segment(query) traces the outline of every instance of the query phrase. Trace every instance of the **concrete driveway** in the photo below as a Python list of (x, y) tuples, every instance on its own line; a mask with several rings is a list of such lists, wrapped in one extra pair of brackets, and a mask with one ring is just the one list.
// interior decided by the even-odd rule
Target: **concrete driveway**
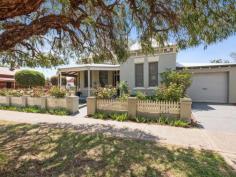
[(218, 104), (198, 103), (193, 103), (192, 109), (194, 117), (195, 117), (197, 121), (201, 124), (204, 129), (211, 131), (223, 132), (236, 134), (236, 105)]
[(208, 137), (208, 141), (213, 145), (215, 150), (216, 149), (227, 159), (229, 159), (229, 161), (234, 168), (236, 168), (236, 105), (217, 104), (197, 103), (193, 103), (192, 109), (193, 113), (193, 115), (202, 127), (205, 132), (206, 132), (206, 137)]

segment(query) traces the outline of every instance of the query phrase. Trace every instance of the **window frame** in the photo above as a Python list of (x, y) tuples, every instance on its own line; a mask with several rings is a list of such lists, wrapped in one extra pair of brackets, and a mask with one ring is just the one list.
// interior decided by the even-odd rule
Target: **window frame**
[[(144, 87), (144, 63), (135, 63), (135, 75), (134, 73), (135, 77), (135, 86), (136, 88), (140, 87)], [(139, 66), (143, 66), (139, 68), (143, 68), (142, 69), (141, 71), (138, 71), (138, 73), (136, 73), (138, 69), (137, 67)], [(138, 79), (139, 76), (142, 80), (141, 81), (138, 81), (139, 77)], [(141, 84), (138, 83), (140, 82)]]
[[(159, 81), (158, 76), (159, 76), (158, 72), (158, 68), (159, 64), (158, 61), (153, 61), (155, 62), (149, 62), (148, 65), (148, 86), (151, 87), (155, 87), (159, 85), (158, 83)], [(158, 65), (153, 67), (157, 70), (153, 70), (156, 72), (152, 73), (151, 72), (150, 67), (151, 69), (150, 65), (152, 65), (153, 64)], [(156, 80), (154, 84), (152, 83), (153, 81), (152, 82), (151, 78), (154, 74), (156, 76)]]
[[(108, 71), (104, 70), (100, 70), (99, 73), (99, 83), (101, 87), (106, 87), (104, 86), (108, 85), (109, 81), (109, 75)], [(105, 79), (106, 83), (104, 83), (104, 85), (101, 84), (102, 82), (101, 83), (102, 79)], [(103, 73), (107, 73), (104, 75), (103, 76), (104, 76), (106, 77), (101, 77), (102, 75), (101, 73), (105, 74)]]

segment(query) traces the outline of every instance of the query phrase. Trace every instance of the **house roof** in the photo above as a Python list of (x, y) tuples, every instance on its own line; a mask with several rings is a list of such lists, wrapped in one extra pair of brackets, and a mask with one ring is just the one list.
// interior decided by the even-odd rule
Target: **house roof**
[(17, 70), (18, 69), (13, 70), (9, 70), (11, 69), (7, 67), (0, 67), (0, 75), (5, 75), (14, 76)]
[(236, 63), (176, 63), (176, 67), (179, 68), (196, 68), (211, 67), (227, 67), (229, 66), (236, 67)]

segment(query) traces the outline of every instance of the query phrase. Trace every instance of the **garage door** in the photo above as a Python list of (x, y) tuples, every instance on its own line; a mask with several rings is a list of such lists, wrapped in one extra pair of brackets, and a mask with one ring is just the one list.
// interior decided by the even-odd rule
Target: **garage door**
[(195, 102), (206, 102), (223, 103), (227, 103), (228, 91), (228, 81), (227, 77), (228, 77), (227, 73), (220, 73), (197, 73), (193, 74), (192, 80), (192, 84), (188, 90), (188, 94), (192, 99)]

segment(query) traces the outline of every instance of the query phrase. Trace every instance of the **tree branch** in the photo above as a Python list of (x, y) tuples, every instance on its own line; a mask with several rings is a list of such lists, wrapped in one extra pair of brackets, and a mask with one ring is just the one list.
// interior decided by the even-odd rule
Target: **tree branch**
[(0, 20), (4, 20), (9, 18), (13, 18), (17, 16), (26, 15), (27, 15), (37, 10), (44, 1), (45, 0), (1, 0), (0, 3)]

